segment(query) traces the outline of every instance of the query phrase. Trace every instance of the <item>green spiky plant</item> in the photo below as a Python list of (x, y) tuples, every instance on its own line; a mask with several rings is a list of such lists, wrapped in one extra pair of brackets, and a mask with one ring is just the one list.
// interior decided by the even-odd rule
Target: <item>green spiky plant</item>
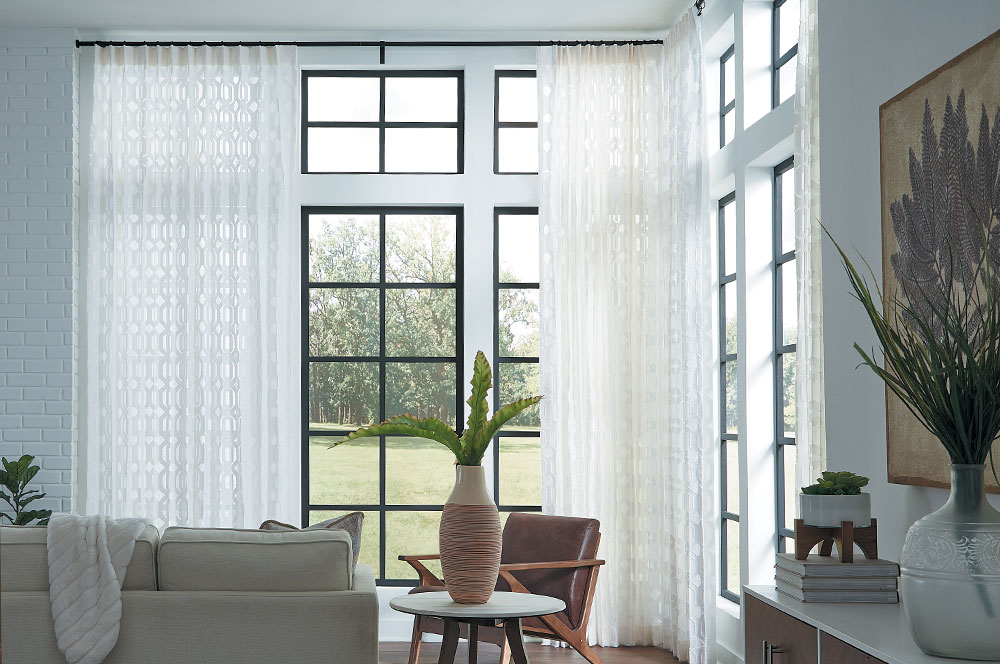
[(816, 483), (802, 488), (803, 493), (809, 495), (857, 495), (861, 493), (861, 489), (869, 483), (869, 477), (860, 476), (848, 471), (824, 471), (821, 478), (817, 478)]
[(46, 494), (36, 489), (27, 490), (27, 485), (40, 470), (39, 466), (31, 464), (35, 457), (28, 455), (24, 455), (15, 461), (9, 461), (5, 458), (0, 458), (3, 467), (0, 471), (0, 498), (8, 504), (13, 510), (13, 516), (4, 512), (0, 512), (0, 523), (5, 517), (12, 525), (29, 525), (33, 520), (38, 519), (38, 525), (47, 525), (52, 510), (30, 510), (24, 508), (34, 501), (43, 498)]
[(494, 436), (505, 423), (541, 400), (541, 395), (518, 400), (501, 407), (488, 420), (488, 407), (487, 396), (492, 384), (491, 368), (483, 352), (478, 351), (475, 359), (471, 383), (472, 391), (467, 403), (471, 409), (464, 431), (461, 435), (444, 422), (435, 418), (418, 418), (408, 414), (394, 416), (383, 422), (358, 429), (342, 440), (327, 446), (331, 449), (354, 439), (382, 435), (404, 435), (429, 439), (441, 443), (453, 453), (459, 465), (474, 466), (481, 465), (482, 459)]

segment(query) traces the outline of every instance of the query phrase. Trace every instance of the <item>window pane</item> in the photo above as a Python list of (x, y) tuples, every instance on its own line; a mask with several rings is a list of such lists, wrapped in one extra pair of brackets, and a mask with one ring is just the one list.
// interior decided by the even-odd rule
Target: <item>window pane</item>
[(445, 504), (455, 483), (455, 456), (440, 443), (426, 439), (407, 437), (389, 437), (386, 441), (386, 503), (393, 505), (441, 505)]
[(386, 215), (386, 281), (398, 283), (450, 283), (455, 281), (456, 267), (456, 217), (452, 215)]
[[(498, 363), (496, 369), (496, 376), (501, 406), (522, 398), (540, 395), (540, 380), (539, 365), (535, 363)], [(538, 430), (540, 426), (540, 414), (539, 405), (535, 404), (508, 422), (502, 429), (507, 430), (521, 429), (526, 430)]]
[(539, 353), (539, 291), (535, 289), (520, 289), (500, 288), (499, 293), (499, 351), (501, 356), (516, 357), (536, 357)]
[(373, 362), (311, 362), (309, 368), (309, 392), (310, 430), (333, 429), (351, 429), (377, 421), (379, 399), (378, 364)]
[(537, 94), (537, 82), (535, 77), (520, 77), (500, 76), (499, 81), (498, 122), (537, 122), (538, 115)]
[(408, 413), (416, 417), (434, 417), (442, 420), (454, 427), (456, 423), (456, 367), (454, 363), (388, 363), (386, 367), (386, 418)]
[(724, 324), (725, 344), (724, 346), (726, 354), (737, 354), (737, 349), (738, 331), (737, 327), (738, 303), (737, 282), (733, 281), (724, 286), (725, 310), (725, 320)]
[(725, 428), (727, 433), (737, 433), (739, 420), (738, 407), (737, 376), (738, 362), (734, 360), (725, 363), (724, 367), (725, 371), (725, 406), (726, 410), (725, 419)]
[(378, 504), (380, 499), (379, 482), (379, 439), (375, 437), (357, 439), (328, 450), (328, 445), (340, 440), (344, 436), (316, 436), (309, 439), (309, 499), (311, 504)]
[(795, 430), (796, 408), (795, 399), (795, 383), (797, 366), (796, 357), (796, 353), (787, 353), (781, 356), (782, 364), (782, 381), (784, 428), (785, 435), (790, 436), (794, 436)]
[[(376, 512), (364, 512), (364, 519), (362, 524), (361, 549), (358, 563), (371, 566), (376, 577), (379, 578), (380, 523), (380, 514)], [(349, 512), (319, 511), (312, 511), (309, 515), (309, 521), (310, 525), (347, 514)]]
[(726, 589), (738, 595), (740, 594), (741, 587), (740, 578), (740, 557), (739, 534), (739, 523), (734, 521), (726, 520), (725, 523), (727, 554), (726, 579)]
[(797, 55), (795, 55), (779, 69), (779, 103), (783, 102), (791, 97), (795, 93), (796, 67)]
[(794, 168), (781, 173), (781, 236), (782, 253), (795, 250), (795, 221), (794, 198)]
[[(399, 555), (433, 554), (439, 552), (438, 536), (441, 512), (386, 512), (386, 579), (417, 579), (416, 573), (408, 563), (398, 560)], [(440, 579), (442, 575), (439, 560), (424, 561), (426, 567)]]
[(734, 101), (736, 96), (735, 89), (736, 76), (735, 69), (735, 56), (731, 56), (725, 63), (724, 68), (725, 83), (724, 100), (724, 104), (728, 105), (730, 102)]
[(799, 492), (799, 487), (797, 486), (795, 468), (797, 453), (797, 448), (793, 445), (785, 445), (780, 448), (783, 452), (784, 488), (784, 498), (785, 503), (784, 514), (784, 527), (794, 531), (794, 522), (797, 512), (797, 496)]
[(499, 282), (537, 283), (539, 279), (539, 255), (538, 245), (539, 237), (538, 214), (513, 214), (511, 215), (498, 215), (498, 245), (500, 273)]
[(498, 168), (500, 173), (538, 173), (538, 128), (513, 128), (507, 127), (498, 129)]
[(724, 122), (725, 124), (725, 143), (727, 144), (731, 142), (735, 136), (736, 122), (736, 116), (735, 109), (726, 114)]
[(377, 282), (379, 278), (379, 215), (310, 215), (309, 220), (309, 240), (310, 282), (351, 282), (364, 283)]
[(736, 209), (735, 200), (724, 206), (723, 210), (724, 218), (725, 248), (725, 260), (724, 273), (727, 275), (735, 274), (737, 268), (736, 253)]
[(358, 127), (311, 127), (307, 129), (308, 159), (308, 171), (314, 173), (374, 173), (379, 171), (379, 132), (378, 128)]
[(391, 289), (386, 291), (386, 352), (388, 356), (403, 357), (424, 356), (441, 357), (454, 356), (456, 348), (456, 292), (452, 289)]
[(726, 502), (724, 510), (734, 514), (740, 514), (740, 483), (739, 460), (739, 443), (736, 441), (725, 441), (724, 443), (726, 454)]
[(309, 321), (309, 356), (377, 356), (379, 351), (379, 291), (373, 288), (332, 289), (314, 288), (310, 290)]
[(799, 34), (800, 3), (796, 0), (788, 0), (778, 8), (779, 16), (779, 56), (785, 54), (793, 46), (798, 42)]
[(377, 122), (379, 118), (380, 85), (378, 77), (340, 77), (308, 76), (308, 98), (307, 121), (323, 121)]
[(385, 133), (385, 172), (396, 173), (457, 173), (457, 152), (458, 128), (386, 128)]
[(798, 312), (797, 289), (796, 261), (792, 260), (781, 265), (782, 295), (782, 330), (783, 345), (796, 344), (797, 332), (797, 316)]
[(386, 81), (386, 122), (458, 122), (458, 79), (454, 77), (409, 77), (387, 76)]
[(534, 436), (530, 437), (503, 437), (499, 438), (500, 448), (499, 480), (500, 486), (500, 501), (505, 505), (528, 506), (541, 504), (541, 461), (540, 438)]

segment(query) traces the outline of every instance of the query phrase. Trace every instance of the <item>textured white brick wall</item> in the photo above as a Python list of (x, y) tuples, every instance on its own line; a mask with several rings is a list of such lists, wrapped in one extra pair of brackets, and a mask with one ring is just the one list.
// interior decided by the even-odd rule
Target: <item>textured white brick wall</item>
[(34, 504), (40, 507), (68, 511), (72, 509), (77, 434), (75, 405), (77, 312), (75, 303), (77, 239), (75, 229), (79, 175), (76, 126), (77, 115), (74, 36), (72, 30), (0, 30), (0, 456), (35, 455), (42, 469), (35, 478), (49, 497)]

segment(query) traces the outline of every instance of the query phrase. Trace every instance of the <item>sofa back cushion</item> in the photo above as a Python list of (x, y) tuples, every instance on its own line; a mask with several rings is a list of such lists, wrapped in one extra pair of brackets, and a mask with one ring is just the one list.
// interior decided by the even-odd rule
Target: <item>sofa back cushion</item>
[[(49, 591), (47, 549), (46, 544), (47, 528), (43, 526), (2, 526), (0, 530), (0, 581), (4, 591)], [(157, 529), (150, 524), (137, 539), (130, 563), (127, 568), (122, 590), (156, 590), (156, 553), (159, 537)]]
[(161, 539), (158, 554), (158, 588), (165, 591), (265, 591), (282, 592), (351, 590), (353, 580), (351, 572), (353, 555), (350, 536), (342, 530), (271, 531), (219, 529), (203, 529), (172, 527), (166, 529)]

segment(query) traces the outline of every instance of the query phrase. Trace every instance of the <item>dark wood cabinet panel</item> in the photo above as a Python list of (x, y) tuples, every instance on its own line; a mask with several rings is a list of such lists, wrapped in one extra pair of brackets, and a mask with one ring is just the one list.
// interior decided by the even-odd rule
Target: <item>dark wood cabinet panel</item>
[[(745, 664), (817, 664), (819, 660), (817, 649), (817, 629), (764, 603), (749, 595), (745, 595)], [(770, 659), (766, 661), (770, 651)]]
[(821, 664), (886, 664), (881, 660), (875, 659), (862, 651), (822, 631), (820, 639)]

